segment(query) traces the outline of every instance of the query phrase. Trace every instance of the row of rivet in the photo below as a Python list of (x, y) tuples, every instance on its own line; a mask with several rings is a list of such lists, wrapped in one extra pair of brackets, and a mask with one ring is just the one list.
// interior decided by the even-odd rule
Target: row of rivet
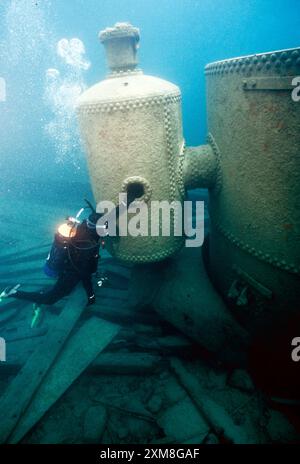
[(123, 111), (135, 109), (146, 108), (153, 106), (165, 104), (177, 103), (181, 101), (181, 95), (177, 93), (175, 94), (170, 94), (166, 96), (154, 96), (145, 98), (128, 100), (126, 101), (98, 103), (92, 104), (84, 104), (79, 106), (78, 109), (79, 112), (88, 113), (92, 114), (101, 112), (102, 113), (107, 113), (115, 111)]
[(171, 114), (170, 110), (169, 105), (165, 105), (164, 110), (164, 121), (166, 136), (166, 141), (167, 147), (166, 145), (168, 161), (168, 166), (170, 182), (170, 201), (175, 200), (176, 184), (176, 178), (174, 166), (174, 152), (172, 135), (171, 122)]
[(217, 168), (215, 184), (214, 183), (213, 191), (216, 195), (221, 189), (222, 185), (222, 180), (221, 159), (221, 155), (220, 150), (212, 134), (210, 133), (209, 132), (207, 139), (208, 144), (210, 145), (216, 158), (217, 164)]
[(178, 189), (182, 198), (186, 197), (185, 196), (185, 188), (183, 176), (184, 160), (185, 160), (186, 148), (185, 141), (183, 141), (183, 144), (182, 149), (179, 155), (178, 165), (177, 172), (177, 177)]
[(125, 261), (129, 261), (135, 263), (151, 262), (160, 261), (170, 256), (176, 252), (180, 248), (182, 244), (178, 240), (178, 245), (176, 248), (175, 246), (171, 248), (164, 248), (163, 250), (155, 252), (151, 254), (135, 256), (133, 256), (130, 254), (122, 253), (118, 254), (118, 258)]
[(140, 69), (130, 69), (126, 70), (122, 69), (124, 70), (111, 71), (107, 76), (107, 79), (113, 78), (117, 78), (126, 76), (139, 75), (143, 74), (143, 71)]
[(239, 72), (250, 72), (253, 70), (259, 71), (263, 69), (270, 70), (268, 69), (274, 68), (280, 71), (283, 67), (288, 68), (295, 66), (300, 66), (300, 48), (295, 50), (290, 50), (268, 54), (256, 55), (212, 63), (206, 66), (205, 71), (207, 75), (216, 74), (221, 74)]
[(237, 238), (230, 232), (225, 229), (221, 224), (216, 221), (210, 216), (211, 221), (216, 228), (223, 235), (232, 243), (239, 248), (248, 253), (252, 255), (258, 259), (275, 267), (285, 271), (293, 274), (300, 275), (300, 269), (294, 264), (288, 263), (284, 260), (281, 260), (267, 253), (262, 252), (261, 250), (257, 250), (241, 240)]

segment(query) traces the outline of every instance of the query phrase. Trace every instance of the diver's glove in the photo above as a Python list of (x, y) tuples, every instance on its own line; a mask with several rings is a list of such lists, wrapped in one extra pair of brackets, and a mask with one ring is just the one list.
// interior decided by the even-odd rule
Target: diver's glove
[(0, 295), (0, 302), (4, 299), (12, 296), (17, 293), (17, 291), (20, 286), (20, 284), (18, 284), (14, 286), (9, 286), (4, 289)]
[(94, 304), (96, 300), (94, 293), (93, 295), (89, 296), (87, 306), (90, 306)]
[(42, 316), (42, 310), (41, 306), (36, 305), (38, 304), (33, 304), (33, 316), (31, 322), (31, 327), (32, 329), (36, 327), (40, 324)]
[[(109, 278), (104, 274), (102, 274), (100, 278), (97, 282), (97, 286), (100, 287), (107, 285), (109, 281)], [(98, 277), (99, 279), (99, 276)]]

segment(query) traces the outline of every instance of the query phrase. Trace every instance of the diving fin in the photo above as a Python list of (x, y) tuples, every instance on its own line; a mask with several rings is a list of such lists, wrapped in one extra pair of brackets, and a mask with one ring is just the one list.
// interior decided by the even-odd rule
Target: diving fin
[(14, 295), (17, 291), (20, 286), (20, 284), (18, 284), (14, 286), (9, 286), (4, 289), (0, 295), (0, 302), (4, 299)]
[(36, 304), (34, 304), (33, 307), (33, 316), (31, 322), (31, 327), (32, 329), (39, 325), (41, 321), (42, 315), (42, 308)]

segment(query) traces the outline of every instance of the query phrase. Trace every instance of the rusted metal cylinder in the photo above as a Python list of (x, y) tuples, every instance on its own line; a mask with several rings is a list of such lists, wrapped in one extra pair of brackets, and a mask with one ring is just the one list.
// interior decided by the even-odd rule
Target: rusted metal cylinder
[[(117, 203), (119, 194), (125, 193), (134, 200), (143, 200), (148, 206), (148, 236), (140, 236), (124, 235), (107, 242), (108, 249), (117, 258), (134, 263), (140, 263), (161, 261), (177, 252), (184, 245), (184, 236), (176, 236), (173, 232), (180, 219), (174, 214), (170, 220), (171, 232), (169, 236), (162, 235), (162, 220), (157, 214), (154, 220), (152, 214), (154, 207), (152, 201), (159, 202), (163, 200), (183, 202), (184, 196), (184, 186), (180, 174), (183, 161), (184, 144), (182, 132), (181, 109), (181, 91), (176, 85), (158, 78), (144, 75), (141, 70), (136, 69), (137, 62), (136, 51), (139, 38), (139, 30), (126, 23), (118, 23), (112, 28), (108, 28), (99, 34), (107, 52), (107, 60), (111, 71), (108, 78), (90, 88), (81, 95), (78, 101), (78, 115), (82, 137), (85, 143), (87, 158), (94, 195), (97, 203), (104, 200)], [(160, 231), (156, 236), (150, 236), (153, 229)]]
[(218, 289), (232, 306), (238, 318), (245, 323), (248, 329), (256, 331), (283, 321), (288, 313), (300, 310), (300, 109), (300, 103), (291, 97), (296, 77), (300, 75), (300, 48), (227, 60), (210, 64), (206, 66), (207, 86), (207, 106), (209, 138), (214, 141), (214, 148), (219, 164), (218, 188), (211, 189), (210, 200), (211, 234), (209, 248), (211, 274)]
[[(300, 293), (300, 102), (293, 86), (299, 85), (300, 65), (300, 48), (232, 59), (210, 64), (206, 67), (207, 83), (208, 143), (200, 147), (184, 149), (181, 118), (181, 90), (172, 83), (149, 76), (136, 69), (137, 61), (136, 53), (139, 40), (139, 30), (126, 23), (119, 23), (99, 34), (106, 49), (110, 73), (107, 79), (89, 89), (78, 100), (79, 123), (85, 144), (95, 199), (115, 201), (120, 192), (127, 193), (145, 201), (149, 205), (151, 201), (183, 202), (186, 190), (199, 187), (209, 188), (211, 228), (208, 263), (211, 278), (238, 320), (247, 330), (255, 333), (280, 323), (291, 313), (299, 311)], [(108, 246), (114, 256), (136, 264), (160, 261), (170, 257), (180, 250), (184, 242), (184, 236), (160, 236), (151, 236), (150, 226), (154, 224), (151, 217), (148, 236), (120, 236)], [(171, 290), (176, 293), (178, 288), (174, 285)], [(158, 218), (158, 230), (162, 228)]]

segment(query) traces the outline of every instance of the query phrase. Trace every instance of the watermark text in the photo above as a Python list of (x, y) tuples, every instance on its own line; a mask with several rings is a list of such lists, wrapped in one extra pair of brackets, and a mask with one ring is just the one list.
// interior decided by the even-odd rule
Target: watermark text
[(0, 102), (5, 102), (6, 100), (6, 82), (4, 78), (0, 77)]
[(295, 102), (300, 102), (300, 76), (297, 76), (293, 78), (292, 82), (292, 86), (294, 86), (295, 87), (292, 92), (292, 100)]
[(291, 345), (296, 348), (292, 349), (291, 357), (294, 362), (299, 362), (300, 360), (300, 337), (297, 337), (293, 338)]
[(0, 362), (6, 362), (6, 342), (4, 338), (0, 337)]
[(98, 203), (97, 210), (102, 216), (97, 223), (97, 231), (100, 236), (121, 237), (131, 236), (132, 237), (145, 237), (149, 236), (154, 237), (171, 237), (169, 236), (179, 237), (183, 236), (186, 238), (185, 243), (186, 247), (199, 247), (203, 245), (204, 239), (204, 201), (198, 201), (194, 203), (190, 201), (155, 201), (147, 202), (140, 200), (136, 200), (127, 205), (127, 195), (124, 193), (120, 193), (118, 207), (111, 201), (102, 201)]

